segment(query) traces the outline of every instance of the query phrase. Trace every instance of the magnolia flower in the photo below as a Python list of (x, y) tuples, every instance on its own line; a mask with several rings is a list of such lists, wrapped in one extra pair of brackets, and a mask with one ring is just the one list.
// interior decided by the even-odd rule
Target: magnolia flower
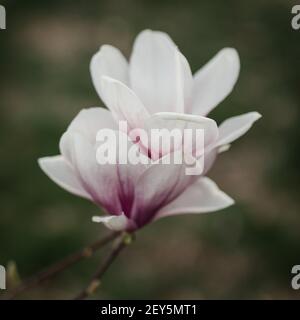
[[(101, 47), (100, 51), (91, 60), (91, 71), (93, 82), (99, 95), (109, 110), (97, 107), (83, 110), (76, 116), (60, 140), (60, 155), (39, 159), (40, 168), (56, 183), (71, 193), (88, 199), (105, 209), (108, 215), (93, 218), (94, 222), (103, 222), (109, 229), (133, 231), (142, 227), (152, 221), (167, 216), (188, 213), (202, 213), (216, 211), (232, 205), (234, 201), (217, 187), (215, 183), (205, 176), (213, 164), (218, 153), (228, 149), (229, 144), (245, 133), (260, 116), (256, 111), (228, 119), (218, 127), (214, 120), (205, 116), (230, 93), (236, 81), (239, 71), (239, 59), (235, 49), (223, 49), (211, 61), (192, 76), (188, 63), (169, 37), (164, 33), (145, 30), (135, 40), (132, 56), (129, 64), (117, 48), (106, 45)], [(142, 139), (133, 140), (130, 134), (133, 130), (141, 128), (148, 130), (155, 127), (178, 128), (201, 128), (204, 132), (204, 147), (194, 146), (194, 155), (204, 159), (204, 170), (200, 176), (185, 175), (186, 164), (163, 164), (161, 160), (169, 153), (183, 152), (182, 148), (170, 150), (147, 150)], [(128, 147), (136, 146), (141, 157), (151, 157), (151, 164), (109, 164), (99, 165), (96, 160), (97, 141), (96, 136), (100, 129), (107, 128), (117, 131), (120, 119), (128, 122), (128, 131), (119, 133), (128, 140)], [(123, 147), (120, 152), (128, 152)]]

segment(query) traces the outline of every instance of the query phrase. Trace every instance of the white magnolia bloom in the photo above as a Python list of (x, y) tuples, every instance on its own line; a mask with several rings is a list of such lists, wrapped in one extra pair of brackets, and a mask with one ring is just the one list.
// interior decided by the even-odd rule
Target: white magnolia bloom
[[(103, 45), (93, 57), (90, 66), (93, 83), (100, 97), (109, 110), (94, 108), (82, 111), (73, 121), (61, 139), (60, 146), (61, 155), (39, 159), (40, 166), (49, 177), (62, 187), (72, 193), (89, 199), (105, 209), (111, 215), (104, 217), (94, 217), (94, 222), (101, 222), (113, 230), (135, 230), (156, 219), (167, 216), (185, 213), (199, 213), (215, 211), (233, 205), (233, 200), (218, 188), (214, 182), (204, 176), (213, 164), (218, 153), (228, 150), (230, 144), (249, 130), (253, 123), (261, 117), (259, 113), (252, 112), (227, 119), (218, 127), (213, 119), (208, 118), (207, 114), (231, 92), (238, 77), (240, 66), (239, 57), (235, 49), (224, 48), (193, 76), (187, 61), (166, 33), (146, 30), (138, 35), (134, 43), (132, 54), (129, 63), (119, 50), (109, 45)], [(159, 164), (145, 165), (99, 165), (96, 161), (96, 133), (103, 128), (117, 129), (117, 123), (121, 120), (127, 121), (129, 130), (141, 128), (148, 130), (155, 127), (178, 128), (196, 127), (204, 130), (204, 167), (203, 175), (196, 177), (187, 176), (183, 173), (184, 164), (163, 166)], [(143, 155), (148, 156), (150, 150), (143, 151), (143, 141), (139, 141)], [(156, 152), (156, 159), (165, 155), (160, 152)]]

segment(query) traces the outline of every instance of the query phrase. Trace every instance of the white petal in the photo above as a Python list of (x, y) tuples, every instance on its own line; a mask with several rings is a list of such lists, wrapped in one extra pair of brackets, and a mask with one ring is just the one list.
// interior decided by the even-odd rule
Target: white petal
[[(202, 155), (204, 151), (204, 147), (207, 147), (215, 143), (218, 137), (218, 128), (216, 122), (212, 119), (200, 116), (179, 113), (167, 112), (161, 112), (153, 115), (146, 121), (145, 126), (150, 134), (152, 129), (160, 129), (162, 134), (165, 128), (167, 129), (166, 134), (171, 133), (173, 129), (179, 129), (183, 138), (186, 133), (188, 133), (186, 136), (192, 141), (184, 141), (184, 149), (192, 151), (198, 156)], [(155, 147), (152, 151), (159, 153), (159, 150), (164, 155), (169, 152), (169, 147), (166, 143), (166, 147), (164, 150), (164, 145), (162, 145), (162, 149), (158, 150)], [(197, 135), (197, 130), (202, 130), (204, 141), (201, 139), (196, 139)], [(173, 147), (175, 151), (178, 146), (177, 144)], [(183, 131), (187, 129), (191, 132), (190, 133)]]
[(116, 79), (122, 82), (127, 85), (128, 83), (128, 64), (125, 58), (120, 51), (116, 48), (112, 46), (108, 45), (103, 45), (100, 49), (92, 58), (90, 65), (90, 69), (92, 80), (97, 92), (103, 101), (102, 94), (103, 91), (101, 85), (101, 80), (102, 76), (108, 76), (112, 78)]
[(171, 111), (184, 112), (184, 106), (182, 102), (182, 97), (188, 98), (192, 83), (191, 78), (191, 72), (188, 64), (186, 60), (178, 50), (168, 35), (157, 31), (145, 30), (138, 35), (133, 46), (133, 52), (130, 61), (129, 71), (131, 88), (136, 92), (150, 113), (154, 113), (162, 111)]
[(192, 100), (192, 95), (193, 91), (194, 81), (191, 69), (189, 64), (185, 56), (178, 50), (178, 53), (180, 56), (181, 65), (179, 70), (181, 71), (182, 77), (181, 79), (179, 76), (179, 81), (181, 80), (183, 88), (184, 94), (184, 112), (188, 112), (188, 106), (191, 104)]
[(122, 215), (114, 216), (116, 215), (106, 216), (96, 216), (92, 217), (92, 221), (98, 223), (102, 223), (108, 228), (114, 231), (122, 231), (126, 229), (128, 225), (128, 219), (123, 213)]
[(244, 134), (250, 129), (254, 122), (258, 120), (262, 116), (257, 112), (251, 112), (238, 116), (232, 117), (224, 121), (219, 127), (219, 138), (217, 142), (217, 146), (220, 146), (225, 144), (229, 144)]
[(103, 98), (106, 105), (112, 112), (116, 120), (126, 120), (128, 123), (129, 129), (136, 128), (142, 128), (144, 123), (145, 119), (149, 117), (148, 111), (147, 111), (142, 103), (133, 91), (126, 86), (120, 82), (111, 78), (107, 77), (102, 77)]
[(206, 177), (202, 177), (193, 184), (186, 189), (180, 196), (159, 211), (156, 218), (161, 218), (167, 216), (180, 214), (193, 213), (202, 213), (211, 212), (226, 208), (234, 203), (234, 200), (232, 199), (222, 191), (218, 187), (212, 180)]
[(84, 109), (79, 112), (68, 127), (66, 133), (61, 137), (60, 142), (60, 152), (65, 158), (71, 162), (71, 153), (70, 136), (75, 133), (78, 133), (85, 137), (89, 142), (90, 144), (94, 145), (96, 142), (96, 136), (98, 131), (105, 128), (115, 130), (117, 129), (117, 124), (113, 118), (111, 112), (106, 109), (98, 107), (94, 107), (92, 108)]
[(193, 102), (191, 111), (193, 114), (206, 115), (224, 99), (232, 90), (237, 80), (239, 74), (240, 66), (239, 56), (236, 50), (232, 48), (224, 48), (219, 52), (203, 67), (194, 75)]
[(73, 132), (77, 132), (88, 138), (89, 141), (93, 143), (96, 141), (96, 135), (99, 129), (108, 128), (113, 130), (117, 130), (117, 125), (112, 116), (111, 112), (106, 109), (99, 107), (91, 107), (93, 108), (82, 109), (71, 122), (66, 131)]
[(65, 160), (63, 156), (57, 155), (58, 156), (46, 157), (38, 159), (38, 163), (41, 168), (47, 176), (61, 187), (69, 192), (74, 194), (91, 200), (91, 196), (86, 192), (76, 174), (76, 173), (70, 164)]

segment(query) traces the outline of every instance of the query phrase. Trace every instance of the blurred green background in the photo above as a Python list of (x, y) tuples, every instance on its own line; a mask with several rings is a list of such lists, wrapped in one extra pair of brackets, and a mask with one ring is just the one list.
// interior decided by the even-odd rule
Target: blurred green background
[[(5, 265), (10, 261), (15, 261), (22, 278), (32, 274), (69, 253), (107, 233), (105, 228), (91, 222), (91, 216), (98, 213), (97, 207), (60, 189), (42, 173), (37, 164), (37, 157), (57, 154), (59, 138), (78, 111), (84, 107), (102, 105), (92, 85), (89, 72), (89, 61), (100, 45), (108, 43), (120, 48), (128, 58), (135, 35), (145, 27), (168, 32), (190, 62), (193, 72), (198, 69), (223, 47), (232, 46), (238, 50), (242, 64), (240, 78), (232, 94), (216, 108), (212, 115), (218, 122), (228, 117), (254, 110), (259, 111), (263, 116), (250, 132), (234, 144), (230, 151), (221, 155), (209, 175), (237, 202), (235, 206), (217, 213), (202, 215), (181, 216), (163, 219), (139, 231), (136, 242), (122, 254), (106, 275), (95, 298), (158, 298), (273, 299), (300, 298), (300, 293), (290, 287), (292, 265), (300, 264), (299, 139), (300, 127), (298, 123), (300, 94), (300, 30), (296, 31), (291, 28), (291, 11), (294, 1), (281, 0), (263, 1), (129, 1), (58, 1), (0, 1), (7, 9), (7, 31), (0, 31), (0, 114), (0, 175), (1, 179), (0, 248), (0, 264)], [(101, 254), (79, 264), (39, 288), (23, 294), (20, 298), (70, 298), (85, 285), (101, 259)]]

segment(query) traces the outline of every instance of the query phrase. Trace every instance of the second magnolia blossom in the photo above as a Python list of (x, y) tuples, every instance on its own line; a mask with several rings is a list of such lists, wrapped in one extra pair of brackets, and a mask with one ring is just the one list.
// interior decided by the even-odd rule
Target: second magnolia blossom
[[(55, 182), (70, 192), (88, 199), (105, 209), (108, 215), (94, 218), (95, 222), (102, 222), (111, 229), (133, 231), (156, 219), (167, 216), (188, 213), (201, 213), (210, 212), (225, 208), (233, 204), (233, 200), (218, 188), (216, 184), (205, 176), (215, 160), (218, 153), (227, 149), (229, 144), (245, 133), (260, 116), (257, 112), (253, 112), (227, 119), (218, 127), (215, 121), (205, 116), (230, 93), (236, 81), (239, 71), (239, 59), (235, 49), (224, 49), (193, 76), (187, 61), (167, 35), (163, 33), (146, 30), (137, 37), (129, 65), (118, 49), (104, 45), (93, 58), (91, 64), (91, 71), (94, 84), (101, 98), (109, 110), (94, 108), (82, 110), (72, 122), (62, 137), (60, 143), (60, 155), (38, 159), (39, 163), (44, 172)], [(139, 131), (142, 127), (147, 132), (155, 128), (180, 129), (190, 128), (203, 130), (204, 136), (203, 145), (192, 144), (193, 156), (204, 161), (202, 176), (185, 175), (186, 164), (164, 164), (162, 160), (170, 153), (180, 153), (185, 151), (181, 144), (170, 150), (161, 145), (157, 148), (149, 148)], [(96, 159), (96, 151), (100, 144), (96, 140), (97, 132), (104, 128), (118, 131), (117, 125), (120, 120), (128, 122), (128, 129), (121, 133), (128, 142), (128, 147), (135, 147), (140, 157), (150, 157), (152, 161), (149, 165), (142, 162), (135, 164), (99, 164)], [(128, 152), (127, 148), (116, 148), (121, 152)]]
[[(103, 223), (111, 229), (133, 231), (156, 219), (171, 215), (190, 213), (202, 213), (216, 211), (227, 207), (233, 203), (232, 199), (219, 189), (215, 183), (208, 178), (204, 176), (213, 164), (220, 147), (229, 143), (249, 128), (249, 118), (255, 119), (258, 115), (254, 114), (247, 115), (248, 121), (240, 121), (240, 125), (227, 130), (228, 123), (224, 122), (218, 130), (217, 126), (204, 129), (204, 136), (210, 135), (214, 137), (207, 146), (207, 152), (201, 154), (204, 159), (204, 170), (202, 176), (196, 176), (186, 175), (186, 164), (163, 164), (160, 158), (148, 165), (142, 163), (134, 164), (107, 164), (99, 165), (96, 159), (97, 142), (95, 138), (98, 131), (102, 128), (110, 128), (117, 131), (117, 124), (112, 117), (110, 112), (101, 108), (92, 108), (81, 111), (72, 122), (60, 141), (60, 155), (38, 159), (40, 166), (49, 177), (66, 190), (77, 195), (88, 199), (105, 209), (110, 216), (96, 217), (94, 221)], [(127, 135), (128, 147), (132, 147), (133, 143)], [(123, 148), (117, 148), (123, 152), (129, 152)], [(139, 157), (147, 157), (143, 152)], [(173, 152), (182, 152), (181, 148)]]

